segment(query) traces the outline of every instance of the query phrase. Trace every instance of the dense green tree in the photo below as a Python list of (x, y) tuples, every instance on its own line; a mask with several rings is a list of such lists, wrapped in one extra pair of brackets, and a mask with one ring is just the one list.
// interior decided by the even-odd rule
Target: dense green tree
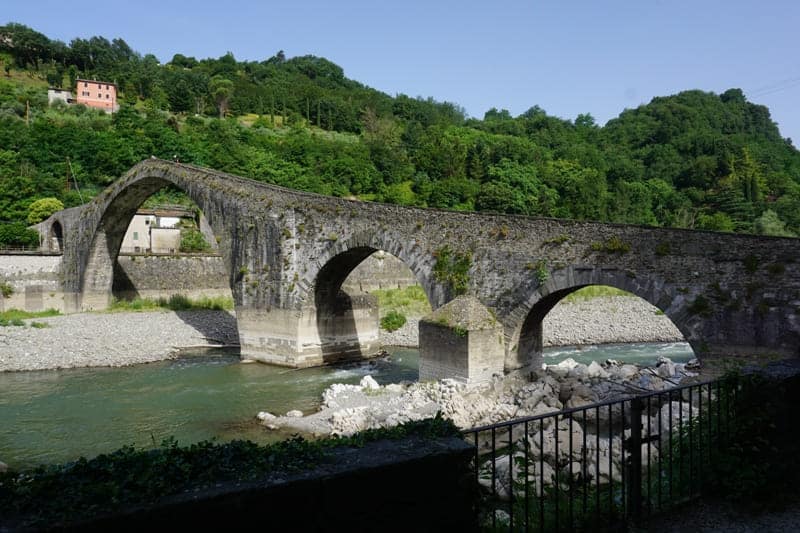
[(210, 79), (210, 93), (216, 104), (220, 118), (224, 118), (227, 112), (229, 101), (233, 93), (234, 86), (233, 82), (220, 75), (216, 75)]
[[(264, 61), (239, 61), (231, 54), (202, 60), (177, 54), (164, 66), (152, 55), (140, 55), (122, 40), (97, 36), (73, 39), (69, 45), (52, 40), (30, 28), (14, 23), (0, 27), (0, 59), (6, 69), (25, 69), (28, 76), (0, 79), (0, 221), (25, 221), (33, 202), (50, 196), (71, 207), (87, 200), (140, 160), (152, 155), (205, 165), (276, 184), (320, 193), (413, 205), (537, 215), (770, 234), (800, 233), (800, 154), (788, 139), (782, 139), (766, 108), (748, 101), (741, 90), (733, 88), (719, 95), (694, 90), (663, 97), (624, 112), (601, 128), (587, 112), (572, 121), (553, 116), (536, 105), (515, 118), (507, 110), (492, 108), (480, 119), (467, 119), (463, 109), (451, 103), (400, 94), (393, 98), (347, 78), (340, 66), (316, 56), (287, 58), (283, 51)], [(116, 81), (121, 91), (122, 108), (112, 116), (79, 106), (49, 108), (39, 80), (62, 84), (66, 74), (72, 88), (78, 76)]]
[(41, 198), (31, 203), (28, 209), (27, 222), (30, 224), (36, 224), (46, 219), (56, 212), (65, 208), (62, 201), (56, 198), (50, 197), (46, 198)]
[(761, 216), (755, 219), (754, 224), (754, 232), (757, 234), (775, 236), (792, 237), (797, 235), (786, 229), (786, 225), (779, 217), (776, 212), (767, 208)]

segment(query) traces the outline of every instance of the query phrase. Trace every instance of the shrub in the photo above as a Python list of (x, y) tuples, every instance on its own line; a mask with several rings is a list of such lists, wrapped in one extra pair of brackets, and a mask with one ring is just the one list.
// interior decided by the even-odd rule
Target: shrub
[(29, 224), (36, 224), (46, 219), (56, 212), (64, 209), (64, 204), (59, 199), (51, 197), (46, 198), (42, 198), (33, 202), (29, 207), (28, 210), (27, 220)]
[(436, 263), (433, 269), (434, 276), (437, 281), (445, 283), (449, 285), (455, 295), (461, 295), (466, 293), (469, 285), (469, 273), (472, 263), (472, 254), (470, 250), (462, 253), (454, 251), (447, 245), (435, 251)]
[(4, 298), (8, 298), (14, 293), (14, 289), (12, 285), (7, 282), (0, 282), (0, 293)]
[(4, 518), (15, 515), (24, 521), (22, 529), (37, 529), (55, 524), (84, 520), (98, 514), (114, 512), (126, 506), (150, 504), (169, 495), (193, 492), (229, 483), (243, 482), (312, 469), (331, 455), (336, 447), (358, 446), (384, 439), (398, 440), (409, 437), (428, 439), (459, 436), (459, 432), (453, 423), (437, 414), (434, 418), (406, 423), (388, 429), (369, 429), (348, 437), (331, 437), (310, 442), (296, 436), (287, 440), (262, 446), (249, 441), (237, 440), (223, 444), (206, 441), (181, 448), (173, 438), (152, 449), (138, 449), (130, 446), (90, 459), (81, 458), (67, 464), (42, 466), (26, 471), (0, 473), (0, 507)]
[(39, 243), (39, 234), (34, 230), (29, 229), (23, 223), (17, 222), (16, 223), (0, 224), (0, 246), (10, 246), (15, 247), (19, 246), (26, 247), (38, 247)]
[(391, 311), (382, 318), (380, 323), (382, 328), (387, 331), (391, 332), (396, 330), (403, 326), (406, 322), (406, 316), (396, 311)]
[(194, 228), (183, 228), (181, 231), (181, 235), (180, 252), (194, 253), (209, 251), (211, 248), (201, 232)]

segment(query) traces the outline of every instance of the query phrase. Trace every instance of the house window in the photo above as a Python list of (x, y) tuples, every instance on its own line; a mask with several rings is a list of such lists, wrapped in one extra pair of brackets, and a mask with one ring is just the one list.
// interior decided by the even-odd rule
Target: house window
[(138, 234), (138, 232), (134, 232), (133, 234), (133, 238), (134, 240), (138, 240), (139, 239)]
[(110, 98), (109, 94), (106, 94), (106, 99), (109, 99)]
[(109, 85), (107, 83), (105, 87), (106, 89), (107, 91), (109, 89)]
[(102, 96), (99, 92), (97, 97), (99, 98), (102, 98)]
[(84, 87), (88, 87), (88, 83), (86, 82), (84, 82)]

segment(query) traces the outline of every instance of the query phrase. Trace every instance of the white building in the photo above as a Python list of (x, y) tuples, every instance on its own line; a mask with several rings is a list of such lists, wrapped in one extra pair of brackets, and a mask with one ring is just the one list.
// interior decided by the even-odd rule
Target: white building
[(51, 105), (56, 102), (60, 101), (66, 104), (70, 104), (74, 103), (74, 99), (72, 93), (67, 90), (56, 88), (48, 88), (48, 104)]
[(128, 227), (121, 246), (120, 253), (127, 254), (147, 253), (162, 254), (176, 253), (180, 251), (181, 235), (181, 219), (194, 219), (194, 213), (189, 210), (170, 208), (172, 209), (141, 209), (137, 211)]

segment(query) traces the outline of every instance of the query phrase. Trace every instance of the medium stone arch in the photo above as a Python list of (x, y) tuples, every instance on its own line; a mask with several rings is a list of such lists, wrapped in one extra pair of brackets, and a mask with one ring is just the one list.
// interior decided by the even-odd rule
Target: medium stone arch
[(525, 300), (514, 309), (507, 319), (506, 336), (509, 348), (506, 357), (506, 371), (537, 366), (541, 364), (542, 342), (542, 320), (558, 302), (571, 293), (590, 285), (602, 285), (614, 287), (634, 294), (661, 310), (675, 325), (696, 353), (700, 353), (702, 324), (702, 318), (687, 311), (687, 296), (655, 275), (634, 275), (622, 269), (567, 267), (554, 273), (552, 277), (531, 291)]
[(433, 258), (426, 257), (414, 248), (403, 244), (398, 237), (388, 232), (361, 232), (331, 244), (318, 263), (319, 267), (310, 276), (313, 281), (309, 285), (309, 292), (306, 297), (307, 306), (313, 302), (313, 313), (316, 319), (316, 328), (323, 360), (327, 362), (344, 359), (357, 359), (376, 352), (379, 347), (378, 309), (375, 297), (367, 294), (352, 295), (341, 290), (342, 284), (356, 267), (376, 251), (383, 250), (400, 259), (411, 271), (424, 290), (431, 305), (435, 307), (434, 298), (441, 299), (443, 295), (431, 276)]
[(433, 273), (434, 257), (421, 251), (418, 247), (392, 232), (379, 230), (374, 232), (363, 231), (354, 234), (347, 238), (331, 243), (321, 255), (314, 270), (307, 273), (304, 277), (304, 286), (309, 287), (304, 299), (309, 302), (316, 302), (316, 294), (321, 289), (320, 282), (329, 293), (338, 289), (353, 269), (375, 251), (383, 250), (400, 259), (411, 271), (418, 282), (422, 287), (433, 309), (437, 308), (445, 303), (446, 294), (443, 287), (435, 280)]
[(173, 185), (184, 191), (202, 210), (215, 234), (220, 240), (220, 251), (228, 276), (230, 286), (236, 300), (237, 294), (231, 273), (233, 269), (231, 251), (222, 226), (214, 222), (220, 218), (216, 204), (209, 201), (203, 190), (184, 178), (174, 168), (159, 172), (149, 172), (137, 173), (135, 167), (131, 172), (93, 201), (95, 206), (91, 219), (83, 221), (85, 246), (88, 253), (79, 257), (78, 291), (81, 295), (81, 308), (87, 310), (106, 308), (111, 298), (115, 263), (127, 228), (140, 205), (150, 196), (165, 186)]

